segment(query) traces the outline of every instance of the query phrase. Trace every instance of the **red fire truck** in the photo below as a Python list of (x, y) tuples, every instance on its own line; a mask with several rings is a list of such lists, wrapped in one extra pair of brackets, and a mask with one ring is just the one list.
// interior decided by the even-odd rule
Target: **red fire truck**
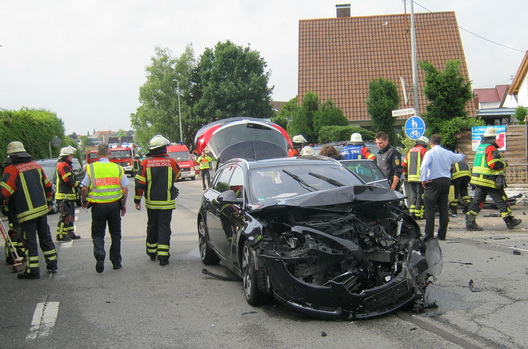
[(138, 154), (138, 145), (131, 143), (124, 143), (120, 145), (110, 145), (111, 149), (111, 154), (109, 158), (110, 161), (119, 165), (123, 167), (125, 173), (131, 176), (134, 174), (133, 167), (133, 161), (134, 157)]

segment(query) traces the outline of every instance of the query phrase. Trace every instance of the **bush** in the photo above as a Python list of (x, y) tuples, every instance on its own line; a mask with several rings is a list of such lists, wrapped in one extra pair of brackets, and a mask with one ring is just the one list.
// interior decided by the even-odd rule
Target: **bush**
[(352, 126), (322, 126), (319, 132), (318, 143), (325, 143), (341, 141), (348, 141), (352, 133), (360, 133), (364, 141), (370, 140), (374, 140), (375, 133), (360, 127)]

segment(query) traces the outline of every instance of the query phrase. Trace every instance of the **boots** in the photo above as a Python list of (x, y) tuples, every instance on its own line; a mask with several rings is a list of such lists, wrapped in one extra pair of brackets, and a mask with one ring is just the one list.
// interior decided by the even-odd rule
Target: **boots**
[(67, 233), (67, 237), (74, 240), (81, 239), (81, 237), (80, 236), (75, 234), (75, 233), (71, 231)]
[(466, 217), (466, 230), (473, 231), (481, 231), (484, 229), (476, 224), (476, 216), (471, 214), (467, 214)]
[(450, 206), (451, 217), (456, 217), (458, 216), (457, 211), (457, 207), (455, 206), (451, 207)]
[(56, 239), (57, 241), (68, 242), (73, 240), (71, 238), (66, 235), (68, 234), (63, 234), (62, 236), (58, 234), (57, 233)]
[(517, 219), (512, 216), (508, 216), (504, 218), (504, 220), (507, 226), (507, 229), (512, 229), (521, 224), (522, 222), (522, 220), (521, 219)]

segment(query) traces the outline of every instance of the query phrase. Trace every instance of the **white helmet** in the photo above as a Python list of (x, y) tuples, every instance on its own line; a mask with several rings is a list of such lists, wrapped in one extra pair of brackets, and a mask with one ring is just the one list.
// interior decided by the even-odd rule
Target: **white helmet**
[(305, 143), (308, 141), (302, 136), (304, 135), (297, 135), (293, 137), (292, 140), (293, 143)]
[(428, 138), (424, 136), (421, 136), (421, 137), (417, 139), (416, 143), (421, 144), (426, 146), (429, 145), (429, 141), (430, 142)]
[(14, 142), (10, 142), (7, 147), (7, 155), (20, 152), (26, 152), (26, 151), (22, 142), (18, 141), (12, 141)]
[(72, 146), (67, 146), (69, 147), (64, 147), (61, 149), (59, 157), (67, 156), (72, 155), (76, 153), (77, 149)]
[(363, 141), (362, 137), (360, 133), (354, 133), (351, 135), (350, 142), (359, 143), (363, 143)]
[(301, 152), (301, 156), (314, 156), (314, 150), (313, 148), (309, 146), (304, 146), (306, 147), (303, 147)]
[(481, 136), (484, 137), (496, 137), (497, 135), (497, 131), (495, 127), (489, 127), (485, 129), (485, 133)]
[(164, 137), (160, 135), (155, 135), (150, 141), (149, 146), (149, 150), (152, 150), (160, 147), (169, 145), (170, 143), (170, 141)]

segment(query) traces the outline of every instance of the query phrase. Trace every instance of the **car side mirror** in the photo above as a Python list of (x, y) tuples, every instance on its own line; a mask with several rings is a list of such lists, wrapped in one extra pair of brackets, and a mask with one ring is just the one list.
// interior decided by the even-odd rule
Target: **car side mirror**
[(242, 198), (238, 198), (236, 197), (236, 193), (232, 190), (228, 190), (223, 192), (217, 197), (218, 202), (223, 203), (237, 204), (241, 204), (243, 202)]

